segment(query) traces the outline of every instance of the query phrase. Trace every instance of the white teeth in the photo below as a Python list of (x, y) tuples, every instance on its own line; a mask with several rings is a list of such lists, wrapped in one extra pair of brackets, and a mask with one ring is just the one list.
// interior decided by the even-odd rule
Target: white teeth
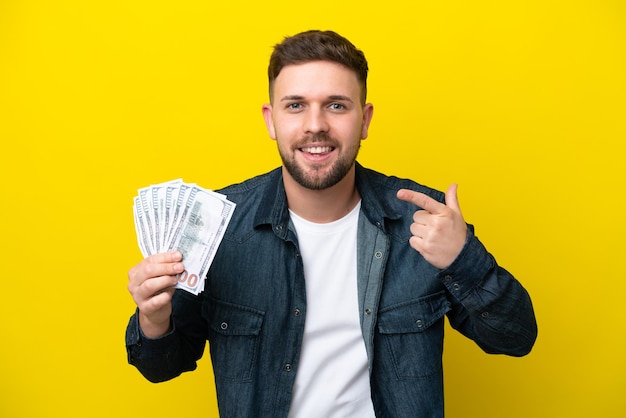
[(302, 151), (308, 153), (315, 154), (319, 154), (327, 152), (330, 152), (332, 149), (332, 147), (328, 146), (323, 147), (320, 146), (316, 147), (302, 148)]

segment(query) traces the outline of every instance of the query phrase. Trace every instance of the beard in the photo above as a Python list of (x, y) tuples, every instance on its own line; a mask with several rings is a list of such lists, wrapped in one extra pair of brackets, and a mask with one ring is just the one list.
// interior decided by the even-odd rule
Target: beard
[(312, 164), (307, 168), (297, 162), (295, 156), (298, 148), (303, 148), (305, 144), (320, 141), (332, 145), (337, 149), (335, 141), (325, 133), (318, 133), (305, 138), (301, 141), (301, 145), (294, 147), (292, 152), (288, 153), (279, 147), (279, 152), (283, 165), (291, 177), (300, 185), (305, 188), (312, 190), (323, 190), (332, 187), (341, 181), (347, 174), (353, 166), (356, 160), (360, 146), (360, 140), (356, 145), (346, 149), (340, 154), (335, 162), (329, 168), (324, 164)]

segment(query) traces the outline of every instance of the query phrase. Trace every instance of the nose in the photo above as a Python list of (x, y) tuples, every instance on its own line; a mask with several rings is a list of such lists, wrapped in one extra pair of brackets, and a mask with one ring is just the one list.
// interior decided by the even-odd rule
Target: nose
[(328, 132), (329, 127), (328, 122), (324, 113), (323, 109), (318, 108), (314, 107), (310, 107), (305, 113), (304, 118), (304, 122), (303, 129), (305, 133), (309, 133)]

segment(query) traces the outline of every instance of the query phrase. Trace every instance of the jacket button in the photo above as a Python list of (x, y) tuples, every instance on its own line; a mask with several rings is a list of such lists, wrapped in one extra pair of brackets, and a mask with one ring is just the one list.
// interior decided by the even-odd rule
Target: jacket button
[(285, 364), (284, 369), (284, 370), (288, 372), (292, 371), (292, 365), (290, 364)]
[(416, 324), (418, 328), (422, 328), (423, 326), (423, 321), (420, 319), (419, 318), (416, 322)]
[(366, 315), (371, 315), (372, 311), (370, 308), (366, 308), (365, 311)]
[(375, 254), (375, 258), (380, 259), (381, 259), (383, 255), (381, 251), (376, 251)]
[(299, 309), (295, 309), (294, 312), (294, 316), (300, 316), (301, 312)]
[(226, 322), (222, 322), (220, 325), (220, 327), (222, 330), (226, 330), (228, 328), (228, 324)]

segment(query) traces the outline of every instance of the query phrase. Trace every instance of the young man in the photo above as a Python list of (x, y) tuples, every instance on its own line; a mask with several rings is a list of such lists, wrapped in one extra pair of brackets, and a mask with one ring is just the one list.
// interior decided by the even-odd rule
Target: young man
[(443, 383), (442, 360), (444, 314), (453, 326), (487, 352), (521, 356), (532, 350), (537, 330), (530, 298), (518, 281), (496, 263), (464, 221), (453, 185), (444, 194), (407, 180), (384, 176), (355, 163), (361, 140), (366, 139), (374, 108), (366, 102), (367, 63), (363, 53), (335, 32), (309, 31), (290, 37), (274, 48), (269, 67), (270, 103), (263, 106), (263, 115), (271, 138), (277, 141), (283, 167), (220, 191), (238, 205), (206, 279), (205, 291), (197, 296), (173, 289), (176, 274), (184, 270), (180, 252), (163, 253), (144, 259), (129, 271), (129, 289), (138, 307), (128, 326), (126, 337), (129, 360), (149, 381), (164, 381), (194, 368), (209, 340), (220, 413), (224, 417), (443, 417)]

